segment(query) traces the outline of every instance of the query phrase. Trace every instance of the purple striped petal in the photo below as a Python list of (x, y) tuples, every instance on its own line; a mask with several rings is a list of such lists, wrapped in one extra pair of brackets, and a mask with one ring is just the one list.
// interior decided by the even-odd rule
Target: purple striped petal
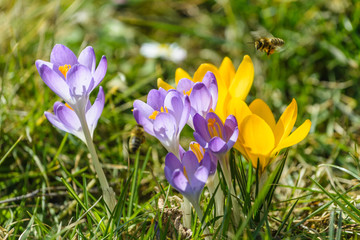
[(148, 93), (147, 100), (147, 104), (153, 108), (155, 110), (160, 111), (161, 108), (164, 104), (165, 95), (164, 95), (162, 90), (159, 90), (153, 89)]
[(61, 77), (46, 64), (40, 64), (39, 67), (39, 73), (41, 77), (47, 86), (55, 93), (61, 98), (65, 100), (67, 102), (71, 101), (71, 97), (68, 85), (67, 84)]
[(179, 139), (178, 132), (178, 126), (175, 119), (173, 115), (166, 113), (159, 113), (153, 123), (153, 129), (156, 137), (169, 152), (178, 153), (178, 144)]
[(105, 102), (105, 98), (103, 88), (101, 87), (100, 86), (98, 95), (94, 103), (86, 113), (86, 117), (87, 123), (88, 124), (91, 135), (92, 137), (93, 135), (93, 133), (97, 125), (97, 123), (102, 113), (104, 106)]
[(98, 66), (95, 71), (94, 75), (93, 75), (95, 83), (94, 87), (98, 86), (103, 79), (106, 73), (107, 69), (107, 60), (105, 56), (102, 56), (102, 57), (98, 65)]
[(202, 83), (200, 82), (195, 84), (189, 98), (190, 98), (191, 107), (194, 108), (197, 113), (204, 117), (206, 116), (212, 106), (212, 97), (207, 87)]
[[(195, 115), (193, 118), (194, 127), (195, 129), (194, 136), (197, 142), (203, 147), (203, 141), (208, 142), (211, 140), (211, 136), (209, 134), (207, 121), (199, 114), (195, 114)], [(199, 139), (199, 136), (201, 136), (201, 139)], [(196, 132), (196, 137), (195, 135)]]
[(169, 91), (165, 98), (164, 102), (164, 106), (168, 111), (168, 112), (174, 116), (178, 125), (181, 120), (183, 113), (184, 109), (184, 105), (182, 97), (177, 91)]
[(183, 167), (179, 159), (172, 153), (168, 153), (165, 158), (165, 175), (168, 180), (168, 177), (171, 178), (173, 172), (177, 169), (183, 169)]
[(189, 179), (190, 184), (192, 183), (195, 172), (199, 166), (199, 163), (197, 158), (195, 154), (191, 151), (186, 151), (182, 158), (182, 163), (186, 170), (187, 175)]
[(209, 167), (201, 166), (198, 168), (197, 168), (192, 179), (191, 186), (194, 192), (197, 193), (198, 193), (198, 196), (196, 198), (197, 202), (209, 176)]
[(186, 196), (189, 196), (192, 192), (188, 181), (181, 170), (178, 169), (174, 171), (172, 175), (172, 179), (173, 187), (181, 193)]
[(74, 131), (79, 131), (81, 128), (81, 124), (79, 119), (75, 112), (69, 108), (64, 105), (62, 105), (57, 108), (57, 116), (62, 123), (69, 129), (76, 130)]
[(224, 140), (219, 137), (215, 137), (211, 139), (209, 143), (209, 148), (212, 152), (216, 154), (225, 153), (229, 150), (227, 144)]
[[(91, 46), (87, 46), (80, 54), (78, 60), (79, 63), (85, 66), (89, 69), (92, 74), (95, 72), (96, 63), (96, 59), (94, 50)], [(105, 71), (106, 73), (106, 68)]]
[(51, 63), (56, 64), (54, 65), (62, 66), (66, 64), (73, 66), (73, 65), (78, 64), (78, 61), (76, 56), (70, 49), (65, 46), (60, 44), (56, 44), (52, 50), (50, 58)]
[(86, 96), (90, 93), (94, 86), (94, 82), (93, 78), (89, 69), (82, 65), (75, 65), (68, 71), (67, 76), (67, 82), (69, 86), (70, 90), (70, 93), (74, 96)]
[(61, 123), (59, 119), (56, 115), (49, 113), (51, 112), (46, 112), (44, 113), (49, 122), (55, 127), (63, 131), (70, 133), (72, 133), (72, 128), (71, 130), (66, 127), (62, 122)]
[(183, 79), (180, 79), (177, 85), (177, 91), (178, 91), (183, 94), (185, 94), (190, 90), (191, 90), (194, 84), (194, 82), (189, 79), (185, 78), (181, 78)]
[(153, 115), (154, 110), (152, 107), (140, 100), (135, 100), (133, 106), (134, 107), (133, 114), (136, 121), (139, 124), (144, 127), (145, 132), (149, 133), (150, 135), (155, 136), (155, 134), (153, 130), (153, 121), (155, 120), (149, 119), (149, 117), (152, 113)]

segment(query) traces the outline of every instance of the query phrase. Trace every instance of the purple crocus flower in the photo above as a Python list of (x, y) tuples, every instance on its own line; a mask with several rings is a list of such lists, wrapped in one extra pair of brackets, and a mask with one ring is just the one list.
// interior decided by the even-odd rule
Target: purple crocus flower
[[(80, 139), (86, 144), (86, 139), (83, 131), (81, 123), (77, 115), (74, 110), (64, 104), (60, 102), (55, 102), (53, 109), (54, 109), (54, 114), (45, 111), (45, 115), (50, 122), (52, 124), (59, 129), (72, 134), (76, 136)], [(105, 98), (103, 89), (100, 86), (98, 95), (93, 105), (92, 106), (89, 100), (85, 110), (85, 117), (88, 128), (92, 137), (98, 121), (104, 108)]]
[(107, 61), (105, 56), (102, 57), (97, 68), (96, 67), (96, 62), (95, 53), (92, 47), (86, 47), (80, 54), (78, 59), (70, 49), (63, 45), (57, 43), (54, 47), (51, 53), (50, 62), (39, 60), (36, 61), (36, 66), (41, 77), (47, 86), (66, 102), (77, 113), (83, 112), (86, 107), (90, 94), (96, 86), (98, 86), (106, 74), (107, 66)]
[(186, 151), (182, 156), (181, 161), (172, 153), (168, 153), (165, 159), (165, 176), (169, 183), (178, 191), (185, 197), (190, 201), (195, 208), (198, 206), (199, 198), (208, 178), (210, 171), (211, 160), (209, 153), (205, 153), (203, 158), (199, 161), (195, 154), (191, 151)]
[(231, 149), (235, 143), (238, 137), (238, 127), (236, 119), (233, 115), (229, 115), (225, 121), (225, 124), (223, 124), (220, 118), (213, 112), (209, 112), (205, 118), (196, 113), (193, 119), (195, 128), (194, 137), (199, 144), (206, 149), (208, 149), (218, 157), (218, 160)]
[(147, 99), (147, 104), (139, 100), (135, 100), (133, 114), (138, 124), (142, 125), (145, 131), (151, 135), (156, 137), (168, 151), (173, 153), (179, 157), (179, 136), (189, 117), (190, 111), (190, 104), (188, 96), (184, 96), (175, 90), (169, 90), (168, 92), (161, 88), (158, 90), (154, 89), (149, 92)]
[(216, 173), (217, 163), (218, 161), (215, 155), (208, 151), (204, 148), (198, 143), (194, 141), (192, 141), (189, 146), (189, 151), (192, 151), (196, 156), (199, 162), (204, 158), (205, 153), (209, 153), (210, 159), (209, 177), (215, 174)]
[(204, 76), (201, 82), (194, 82), (189, 79), (185, 78), (180, 79), (177, 87), (177, 91), (189, 96), (190, 101), (191, 105), (191, 111), (190, 116), (187, 123), (190, 127), (194, 129), (193, 122), (193, 116), (197, 113), (204, 117), (205, 117), (207, 113), (211, 110), (215, 110), (217, 102), (218, 96), (218, 91), (217, 82), (214, 74), (209, 71)]

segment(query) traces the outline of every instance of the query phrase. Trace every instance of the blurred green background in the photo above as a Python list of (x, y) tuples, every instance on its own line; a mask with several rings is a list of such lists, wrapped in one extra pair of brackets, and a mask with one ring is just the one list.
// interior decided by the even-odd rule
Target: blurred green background
[[(98, 61), (103, 54), (108, 58), (108, 72), (102, 83), (106, 94), (106, 104), (94, 135), (100, 158), (104, 163), (109, 180), (115, 189), (123, 182), (132, 163), (126, 151), (129, 132), (135, 124), (131, 111), (133, 99), (145, 99), (149, 90), (156, 87), (156, 79), (160, 77), (173, 84), (176, 67), (181, 67), (192, 75), (201, 63), (207, 62), (219, 66), (225, 56), (231, 57), (236, 69), (245, 54), (250, 55), (255, 67), (254, 84), (247, 100), (248, 104), (257, 97), (265, 100), (273, 110), (277, 120), (292, 98), (297, 99), (299, 112), (296, 127), (309, 118), (312, 122), (311, 132), (305, 140), (291, 149), (288, 161), (288, 172), (284, 176), (284, 184), (291, 184), (301, 177), (303, 187), (310, 185), (303, 176), (315, 176), (326, 184), (330, 178), (341, 185), (351, 183), (337, 180), (343, 178), (343, 173), (316, 167), (323, 163), (336, 164), (356, 172), (358, 155), (356, 147), (360, 140), (360, 108), (358, 102), (360, 98), (360, 50), (360, 1), (338, 0), (295, 1), (291, 0), (264, 1), (224, 0), (213, 1), (197, 0), (181, 1), (157, 0), (129, 1), (123, 0), (103, 1), (81, 0), (27, 1), (23, 0), (11, 1), (1, 0), (0, 5), (0, 155), (0, 160), (22, 135), (21, 140), (0, 163), (0, 201), (22, 195), (38, 189), (62, 187), (60, 179), (66, 175), (58, 162), (75, 175), (85, 172), (89, 178), (93, 178), (92, 171), (87, 169), (88, 163), (87, 149), (78, 139), (69, 135), (61, 153), (57, 153), (65, 134), (54, 128), (44, 117), (44, 111), (52, 111), (52, 105), (58, 98), (42, 81), (35, 68), (35, 60), (40, 59), (48, 61), (52, 47), (58, 43), (66, 45), (77, 54), (88, 45), (94, 46)], [(187, 57), (181, 64), (162, 59), (145, 59), (139, 52), (141, 44), (154, 41), (164, 43), (176, 43), (187, 51)], [(277, 37), (285, 40), (284, 50), (269, 56), (255, 51), (250, 33), (262, 27)], [(0, 226), (13, 223), (23, 227), (27, 224), (17, 221), (28, 216), (25, 210), (33, 213), (33, 202), (31, 198), (12, 204), (0, 204)], [(51, 226), (59, 221), (58, 214), (65, 209), (70, 198), (65, 193), (46, 199), (46, 206), (39, 207), (43, 222)], [(155, 138), (147, 136), (147, 141), (142, 147), (142, 153), (146, 153), (148, 147), (153, 146), (152, 159), (149, 165), (159, 179), (163, 179), (163, 159), (166, 153)], [(151, 175), (145, 174), (140, 199), (147, 199), (154, 191)], [(189, 130), (184, 136), (185, 142), (189, 141), (191, 134)], [(70, 213), (64, 219), (70, 219)]]

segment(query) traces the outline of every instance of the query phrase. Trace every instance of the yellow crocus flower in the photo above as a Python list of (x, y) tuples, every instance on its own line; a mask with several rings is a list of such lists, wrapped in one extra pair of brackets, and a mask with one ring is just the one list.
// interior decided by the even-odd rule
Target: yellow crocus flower
[(309, 133), (311, 125), (311, 121), (307, 120), (291, 133), (297, 118), (297, 103), (295, 99), (293, 100), (283, 113), (277, 123), (271, 110), (265, 102), (259, 99), (255, 99), (249, 106), (243, 101), (234, 101), (230, 102), (229, 107), (235, 111), (235, 116), (238, 122), (239, 130), (239, 137), (234, 147), (240, 151), (247, 160), (251, 162), (254, 167), (257, 168), (257, 163), (259, 158), (260, 170), (260, 174), (272, 162), (281, 150), (288, 147), (296, 144), (303, 140)]
[[(254, 76), (254, 68), (251, 59), (248, 55), (245, 55), (242, 62), (236, 71), (231, 59), (227, 57), (224, 58), (219, 68), (207, 63), (201, 64), (195, 73), (193, 78), (184, 70), (180, 68), (177, 69), (175, 75), (176, 86), (181, 78), (187, 78), (195, 82), (200, 82), (208, 71), (210, 71), (216, 76), (218, 87), (218, 97), (217, 106), (215, 112), (223, 121), (231, 114), (235, 114), (233, 112), (229, 111), (228, 104), (231, 101), (245, 100), (249, 92), (253, 82)], [(159, 78), (158, 81), (158, 87), (161, 87), (167, 90), (175, 88)]]

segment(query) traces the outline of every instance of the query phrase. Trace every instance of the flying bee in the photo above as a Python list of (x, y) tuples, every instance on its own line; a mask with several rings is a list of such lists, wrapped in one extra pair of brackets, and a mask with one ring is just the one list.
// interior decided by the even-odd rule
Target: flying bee
[(130, 134), (129, 143), (129, 147), (130, 153), (133, 153), (137, 151), (142, 143), (145, 141), (144, 129), (143, 128), (141, 125), (136, 125), (132, 130)]
[(254, 43), (255, 48), (259, 51), (266, 52), (268, 56), (279, 50), (284, 44), (285, 42), (283, 39), (274, 37), (264, 29), (260, 29), (262, 30), (251, 32), (252, 34), (256, 39)]

